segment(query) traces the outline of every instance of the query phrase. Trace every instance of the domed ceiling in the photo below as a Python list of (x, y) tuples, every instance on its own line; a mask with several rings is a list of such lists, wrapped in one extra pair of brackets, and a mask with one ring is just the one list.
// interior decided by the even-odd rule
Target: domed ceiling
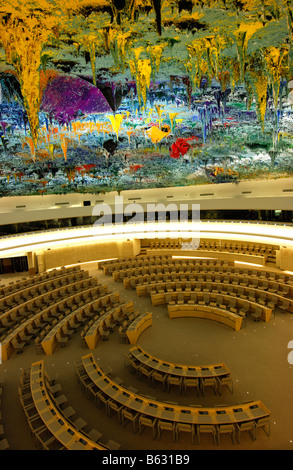
[(199, 1), (191, 0), (122, 0), (100, 1), (79, 0), (23, 1), (16, 2), (1, 1), (0, 128), (0, 196), (73, 193), (96, 193), (134, 189), (231, 182), (253, 179), (285, 178), (293, 174), (292, 141), (292, 105), (293, 101), (292, 60), (292, 0)]

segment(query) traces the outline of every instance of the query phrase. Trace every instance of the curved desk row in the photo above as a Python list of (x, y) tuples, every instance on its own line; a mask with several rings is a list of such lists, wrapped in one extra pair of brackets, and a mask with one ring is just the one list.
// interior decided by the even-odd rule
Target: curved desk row
[(141, 274), (164, 273), (182, 273), (189, 270), (199, 271), (200, 273), (201, 269), (199, 268), (227, 268), (230, 266), (234, 266), (234, 263), (230, 263), (226, 262), (218, 263), (212, 261), (214, 260), (205, 260), (205, 262), (199, 265), (198, 260), (174, 260), (172, 259), (168, 261), (161, 260), (161, 262), (151, 263), (149, 265), (139, 266), (134, 265), (127, 268), (121, 268), (117, 267), (112, 273), (112, 276), (115, 281), (123, 281), (125, 277), (128, 277), (135, 273), (137, 275)]
[[(51, 318), (53, 321), (55, 317), (52, 313), (57, 312), (57, 307), (62, 304), (66, 305), (64, 306), (70, 305), (70, 302), (73, 301), (78, 294), (83, 294), (90, 295), (93, 289), (95, 291), (96, 286), (90, 286), (89, 288), (85, 287), (83, 291), (78, 291), (70, 296), (65, 297), (57, 298), (47, 307), (43, 309), (39, 312), (35, 314), (31, 314), (28, 319), (22, 322), (19, 322), (18, 326), (11, 331), (5, 338), (1, 343), (2, 360), (6, 360), (10, 357), (14, 350), (14, 341), (18, 342), (18, 338), (21, 334), (23, 332), (29, 335), (30, 333), (28, 329), (31, 325), (38, 328), (38, 324), (36, 322), (40, 321), (43, 322), (49, 322)], [(27, 305), (32, 304), (35, 300), (31, 300), (26, 303)], [(92, 284), (91, 280), (89, 280), (88, 284)], [(92, 281), (96, 283), (97, 282), (94, 278)], [(21, 337), (20, 336), (20, 341), (23, 341)], [(49, 349), (54, 346), (52, 344)]]
[[(88, 301), (81, 306), (80, 307), (76, 305), (76, 307), (72, 312), (68, 314), (63, 318), (53, 327), (42, 341), (41, 344), (44, 351), (46, 355), (51, 355), (54, 351), (59, 343), (58, 339), (58, 335), (66, 336), (65, 329), (71, 329), (71, 322), (80, 314), (82, 315), (86, 310), (87, 307), (91, 306), (94, 302), (102, 297), (99, 296), (105, 296), (105, 286), (98, 286), (95, 288), (85, 292), (88, 297)], [(116, 298), (119, 300), (119, 294)], [(110, 296), (111, 294), (107, 294)]]
[(158, 262), (162, 260), (165, 261), (172, 260), (172, 256), (140, 256), (140, 255), (136, 257), (117, 259), (98, 262), (98, 269), (102, 269), (106, 275), (111, 275), (114, 270), (123, 268), (122, 269), (134, 266), (143, 266)]
[[(115, 293), (116, 301), (110, 299), (110, 295), (108, 301), (112, 300), (108, 304), (109, 310), (104, 313), (96, 319), (84, 336), (84, 339), (89, 349), (94, 350), (97, 344), (102, 337), (101, 330), (106, 330), (110, 328), (115, 325), (118, 319), (126, 312), (133, 311), (133, 301), (123, 302), (119, 305), (114, 305), (120, 302), (119, 297), (119, 292)], [(102, 309), (104, 306), (102, 302), (98, 303)]]
[(77, 266), (73, 268), (66, 268), (54, 269), (48, 272), (37, 274), (28, 278), (21, 278), (23, 279), (15, 282), (13, 282), (6, 286), (0, 288), (0, 298), (1, 300), (5, 297), (11, 294), (27, 287), (32, 287), (36, 286), (40, 283), (58, 278), (58, 277), (73, 273), (81, 270), (80, 266)]
[[(287, 298), (281, 295), (261, 290), (254, 287), (243, 287), (239, 285), (213, 282), (191, 281), (186, 281), (178, 280), (180, 281), (152, 282), (149, 284), (138, 284), (136, 287), (137, 296), (143, 296), (149, 294), (168, 292), (170, 293), (177, 292), (191, 292), (212, 294), (233, 296), (239, 299), (247, 300), (251, 302), (273, 310), (273, 308), (278, 307), (283, 308), (289, 312), (293, 312), (293, 299)], [(268, 321), (267, 316), (268, 315), (264, 315), (265, 321)]]
[(18, 312), (34, 306), (38, 301), (38, 305), (42, 308), (46, 305), (53, 301), (57, 301), (58, 299), (75, 292), (77, 292), (85, 287), (96, 286), (97, 284), (97, 278), (88, 277), (88, 278), (78, 280), (74, 280), (70, 283), (63, 286), (56, 287), (47, 291), (37, 296), (22, 302), (18, 305), (11, 308), (0, 315), (0, 323), (3, 327), (8, 326), (9, 321), (13, 321), (15, 319), (12, 317), (23, 316)]
[(57, 289), (60, 289), (75, 282), (79, 282), (86, 279), (90, 278), (89, 274), (83, 271), (73, 274), (68, 274), (44, 281), (44, 282), (39, 283), (35, 286), (29, 286), (15, 292), (1, 299), (0, 300), (0, 309), (2, 313), (1, 318), (4, 313), (8, 313), (12, 308), (19, 307), (24, 303), (30, 300), (35, 299), (43, 295), (43, 294), (51, 292)]
[(253, 279), (247, 275), (237, 273), (213, 272), (208, 271), (202, 272), (200, 271), (196, 272), (192, 269), (188, 269), (183, 272), (164, 272), (140, 275), (142, 274), (132, 275), (123, 279), (123, 284), (126, 289), (136, 288), (137, 285), (148, 284), (152, 282), (198, 282), (223, 283), (243, 287), (250, 287), (270, 293), (277, 293), (281, 296), (287, 298), (293, 298), (293, 286), (289, 284), (270, 280), (265, 280), (261, 278), (255, 277)]
[[(159, 265), (141, 268), (135, 268), (117, 272), (117, 280), (123, 281), (124, 287), (127, 288), (135, 287), (129, 283), (131, 279), (137, 279), (140, 275), (144, 280), (148, 276), (152, 276), (155, 278), (156, 275), (177, 276), (186, 274), (190, 276), (194, 275), (194, 279), (197, 279), (200, 274), (203, 280), (209, 276), (214, 277), (218, 275), (225, 275), (230, 277), (232, 283), (241, 277), (238, 283), (248, 281), (249, 283), (253, 280), (257, 280), (264, 283), (263, 285), (267, 282), (276, 283), (289, 294), (293, 295), (293, 275), (285, 274), (280, 272), (270, 271), (264, 269), (260, 270), (256, 268), (241, 268), (224, 265), (217, 265), (213, 263), (205, 263), (199, 266), (198, 263), (192, 263), (188, 260), (178, 265), (170, 265), (169, 263), (165, 265)], [(268, 283), (267, 288), (276, 287), (276, 286)]]
[(266, 307), (251, 301), (243, 299), (230, 295), (211, 293), (211, 294), (199, 292), (191, 292), (183, 291), (181, 292), (159, 293), (151, 294), (151, 301), (154, 306), (159, 305), (168, 304), (174, 302), (184, 304), (199, 304), (202, 306), (206, 305), (220, 308), (224, 310), (228, 310), (242, 318), (250, 314), (255, 316), (256, 315), (267, 323), (271, 317), (272, 309)]
[(198, 318), (210, 320), (218, 322), (226, 325), (232, 328), (236, 331), (240, 331), (243, 319), (242, 317), (226, 310), (215, 307), (210, 306), (206, 306), (194, 304), (195, 305), (187, 304), (181, 305), (175, 304), (177, 305), (168, 305), (168, 310), (169, 318), (173, 319), (176, 318)]
[(261, 401), (253, 401), (246, 403), (226, 406), (204, 407), (199, 408), (190, 406), (173, 405), (158, 401), (154, 399), (150, 399), (142, 395), (137, 394), (117, 383), (107, 375), (103, 371), (96, 362), (92, 354), (82, 357), (83, 366), (88, 376), (100, 391), (111, 400), (115, 401), (118, 405), (144, 416), (154, 419), (166, 420), (173, 423), (183, 423), (197, 425), (220, 425), (227, 424), (246, 423), (270, 416), (270, 412)]
[(74, 428), (73, 424), (66, 418), (65, 418), (60, 410), (54, 403), (46, 388), (46, 381), (44, 373), (44, 368), (43, 361), (39, 361), (31, 365), (30, 380), (31, 392), (34, 404), (39, 416), (46, 427), (57, 440), (68, 450), (108, 450), (108, 448), (100, 443), (93, 442), (86, 434)]
[[(228, 261), (237, 261), (245, 263), (250, 263), (262, 265), (265, 265), (266, 260), (266, 256), (257, 255), (250, 253), (244, 253), (221, 251), (193, 249), (177, 249), (176, 252), (178, 252), (183, 256), (195, 256), (204, 258), (209, 256), (214, 258), (221, 259)], [(160, 255), (167, 254), (174, 255), (175, 249), (147, 249), (146, 252), (148, 254), (154, 253)]]
[(130, 261), (124, 262), (116, 262), (104, 269), (104, 273), (113, 276), (116, 281), (115, 273), (123, 273), (123, 277), (128, 270), (136, 269), (141, 270), (156, 269), (160, 267), (180, 268), (181, 266), (185, 266), (187, 265), (195, 267), (216, 266), (220, 267), (221, 266), (235, 266), (233, 261), (210, 259), (198, 260), (200, 259), (177, 259), (170, 256), (159, 256), (152, 258), (148, 258), (142, 261), (140, 257), (134, 259)]
[(230, 371), (224, 363), (217, 364), (196, 366), (192, 365), (185, 365), (167, 362), (155, 357), (154, 357), (145, 351), (139, 346), (135, 346), (129, 350), (129, 355), (140, 363), (157, 371), (179, 377), (198, 378), (226, 377), (230, 375)]

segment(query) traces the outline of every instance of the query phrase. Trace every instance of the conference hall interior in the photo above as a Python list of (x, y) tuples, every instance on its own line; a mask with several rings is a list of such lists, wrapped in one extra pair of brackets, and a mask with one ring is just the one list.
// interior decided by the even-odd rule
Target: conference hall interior
[(137, 451), (182, 454), (198, 450), (213, 451), (291, 450), (293, 445), (293, 243), (293, 124), (292, 0), (242, 0), (61, 0), (34, 0), (14, 2), (2, 0), (0, 8), (0, 450), (17, 451), (95, 450), (130, 456)]

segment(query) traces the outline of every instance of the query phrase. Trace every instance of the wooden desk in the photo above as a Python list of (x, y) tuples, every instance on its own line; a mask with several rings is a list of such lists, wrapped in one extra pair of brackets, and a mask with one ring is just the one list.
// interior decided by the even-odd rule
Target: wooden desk
[(153, 418), (164, 419), (177, 423), (183, 423), (199, 425), (204, 424), (209, 424), (213, 425), (249, 422), (259, 418), (270, 417), (270, 412), (260, 400), (234, 405), (216, 407), (203, 407), (197, 408), (190, 406), (173, 405), (162, 402), (139, 395), (118, 384), (108, 376), (103, 371), (96, 362), (92, 354), (82, 357), (83, 365), (89, 377), (103, 393), (121, 405), (139, 413)]
[(240, 316), (231, 312), (215, 307), (198, 305), (196, 304), (193, 305), (189, 304), (180, 305), (168, 305), (168, 311), (169, 317), (173, 319), (176, 318), (188, 317), (191, 318), (199, 318), (211, 320), (222, 323), (232, 328), (236, 331), (239, 331), (241, 328), (243, 318)]
[(128, 327), (126, 331), (127, 336), (130, 343), (131, 344), (136, 344), (137, 341), (142, 332), (150, 326), (152, 325), (152, 313), (148, 312), (138, 316)]
[(88, 450), (108, 450), (108, 448), (99, 443), (96, 443), (89, 439), (87, 435), (75, 429), (72, 423), (70, 423), (68, 419), (66, 419), (55, 405), (48, 392), (45, 385), (46, 381), (45, 378), (43, 361), (39, 361), (32, 364), (31, 368), (30, 377), (31, 392), (34, 404), (40, 417), (48, 429), (65, 448), (69, 450), (73, 449)]
[(183, 365), (174, 363), (170, 363), (157, 358), (152, 356), (144, 351), (141, 347), (136, 346), (128, 350), (130, 354), (141, 363), (157, 371), (181, 377), (196, 378), (200, 378), (221, 377), (230, 375), (230, 371), (224, 363), (215, 364), (211, 365), (198, 366), (190, 365)]
[[(263, 321), (267, 322), (271, 319), (272, 309), (252, 301), (241, 299), (235, 296), (229, 294), (215, 293), (210, 293), (196, 292), (197, 300), (203, 300), (205, 295), (212, 295), (216, 297), (218, 295), (226, 301), (227, 305), (233, 300), (235, 300), (238, 308), (247, 306), (251, 309), (255, 309), (260, 311), (261, 315), (260, 317)], [(157, 293), (151, 294), (151, 301), (154, 306), (158, 305), (162, 305), (168, 303), (166, 297), (167, 293), (163, 292), (164, 293)], [(182, 291), (181, 294), (183, 294), (184, 300), (184, 306), (189, 300), (193, 300), (191, 298), (192, 291)], [(178, 292), (174, 291), (168, 294), (171, 295), (171, 302), (178, 302)]]

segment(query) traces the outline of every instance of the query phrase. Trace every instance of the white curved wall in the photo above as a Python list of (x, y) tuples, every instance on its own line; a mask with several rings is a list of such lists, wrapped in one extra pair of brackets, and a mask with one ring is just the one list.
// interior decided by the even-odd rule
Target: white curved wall
[[(246, 181), (238, 183), (200, 185), (183, 187), (161, 188), (122, 191), (124, 205), (135, 202), (140, 204), (147, 211), (147, 204), (160, 202), (165, 204), (174, 203), (178, 205), (181, 203), (200, 204), (201, 210), (293, 210), (293, 178), (282, 178), (274, 180)], [(0, 220), (2, 225), (24, 222), (87, 216), (92, 216), (93, 207), (97, 204), (105, 203), (114, 210), (116, 191), (104, 194), (78, 194), (10, 197), (0, 199)], [(90, 201), (90, 206), (84, 206), (84, 201)]]

